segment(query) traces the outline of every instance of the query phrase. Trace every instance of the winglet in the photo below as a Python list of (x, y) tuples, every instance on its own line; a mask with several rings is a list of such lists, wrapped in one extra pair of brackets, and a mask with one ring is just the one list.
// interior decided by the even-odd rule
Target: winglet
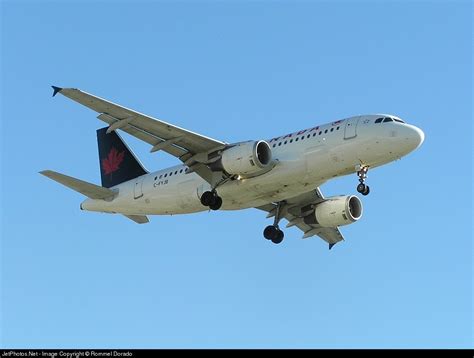
[(331, 248), (337, 243), (330, 243), (329, 246), (329, 250), (333, 249)]
[(53, 93), (52, 97), (53, 97), (59, 92), (63, 89), (63, 88), (55, 86), (51, 86), (53, 89)]

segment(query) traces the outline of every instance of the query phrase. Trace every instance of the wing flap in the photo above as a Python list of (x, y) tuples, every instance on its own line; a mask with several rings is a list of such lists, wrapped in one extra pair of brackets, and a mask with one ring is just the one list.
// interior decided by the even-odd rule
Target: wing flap
[[(120, 129), (129, 134), (153, 146), (155, 146), (159, 143), (167, 139), (163, 139), (163, 138), (146, 131), (132, 124), (132, 120), (124, 119), (120, 120), (105, 113), (101, 113), (97, 118), (112, 126), (117, 122), (127, 120), (128, 124)], [(188, 153), (188, 151), (182, 148), (173, 145), (162, 149), (166, 152), (171, 155), (179, 158), (184, 155)]]
[[(53, 96), (59, 93), (99, 113), (98, 118), (108, 124), (110, 131), (120, 129), (133, 136), (151, 145), (153, 151), (159, 149), (178, 158), (187, 165), (191, 165), (199, 162), (199, 160), (189, 161), (190, 157), (196, 159), (200, 154), (207, 159), (207, 154), (221, 149), (226, 147), (226, 143), (198, 134), (119, 105), (75, 88), (62, 88), (53, 86)], [(204, 179), (212, 184), (209, 178), (213, 178), (213, 172), (205, 165), (194, 170), (199, 175)]]
[[(162, 140), (166, 140), (179, 137), (183, 137), (177, 144), (181, 146), (188, 151), (194, 153), (206, 152), (215, 148), (226, 145), (224, 143), (179, 127), (121, 106), (78, 89), (70, 88), (62, 88), (58, 92), (67, 97), (99, 113), (108, 115), (118, 120), (132, 118), (129, 123), (131, 128), (135, 128), (135, 130), (130, 130), (130, 134), (135, 135), (139, 129), (146, 133)], [(108, 123), (113, 122), (111, 118), (106, 119), (101, 117), (100, 119)], [(155, 146), (158, 142), (153, 143), (148, 136), (148, 143)]]
[[(295, 226), (303, 232), (303, 239), (304, 239), (314, 236), (318, 236), (329, 244), (329, 249), (331, 249), (336, 243), (344, 240), (343, 236), (338, 227), (324, 227), (314, 224), (305, 224), (301, 214), (308, 205), (317, 204), (325, 200), (319, 188), (316, 189), (298, 196), (285, 200), (285, 206), (283, 210), (283, 218), (288, 221), (287, 227)], [(275, 215), (276, 204), (268, 204), (257, 208), (268, 213), (267, 218)]]

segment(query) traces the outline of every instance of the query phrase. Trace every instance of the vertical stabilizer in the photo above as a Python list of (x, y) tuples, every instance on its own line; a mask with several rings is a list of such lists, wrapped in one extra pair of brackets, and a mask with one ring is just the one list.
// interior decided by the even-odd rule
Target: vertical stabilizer
[(148, 173), (133, 153), (118, 134), (114, 131), (108, 134), (106, 132), (108, 127), (97, 129), (97, 134), (99, 154), (100, 170), (101, 174), (102, 186), (108, 188)]

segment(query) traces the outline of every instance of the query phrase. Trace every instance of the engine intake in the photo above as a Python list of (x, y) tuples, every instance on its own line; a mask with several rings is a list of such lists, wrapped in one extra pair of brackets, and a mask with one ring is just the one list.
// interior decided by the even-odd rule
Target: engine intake
[(236, 144), (223, 152), (221, 157), (220, 164), (227, 173), (235, 175), (250, 175), (258, 173), (269, 166), (272, 161), (272, 152), (270, 146), (266, 141), (261, 140), (259, 141), (250, 141)]
[(307, 224), (317, 224), (323, 227), (336, 227), (350, 224), (358, 220), (362, 217), (363, 210), (362, 203), (358, 197), (353, 195), (349, 196), (328, 197), (327, 200), (316, 205), (313, 212), (305, 217), (303, 221)]

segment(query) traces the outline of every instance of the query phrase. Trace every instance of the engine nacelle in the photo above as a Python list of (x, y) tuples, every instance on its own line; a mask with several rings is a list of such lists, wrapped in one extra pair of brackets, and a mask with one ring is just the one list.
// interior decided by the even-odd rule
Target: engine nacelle
[(220, 164), (227, 173), (235, 175), (251, 175), (260, 172), (270, 165), (272, 161), (272, 154), (270, 146), (266, 141), (261, 140), (259, 141), (252, 141), (239, 143), (227, 149), (222, 153), (222, 157), (220, 161)]
[(340, 196), (327, 198), (326, 201), (320, 203), (315, 206), (314, 210), (315, 211), (303, 218), (306, 224), (317, 224), (323, 227), (336, 227), (350, 224), (360, 219), (363, 211), (362, 203), (357, 196), (349, 195), (351, 196)]

